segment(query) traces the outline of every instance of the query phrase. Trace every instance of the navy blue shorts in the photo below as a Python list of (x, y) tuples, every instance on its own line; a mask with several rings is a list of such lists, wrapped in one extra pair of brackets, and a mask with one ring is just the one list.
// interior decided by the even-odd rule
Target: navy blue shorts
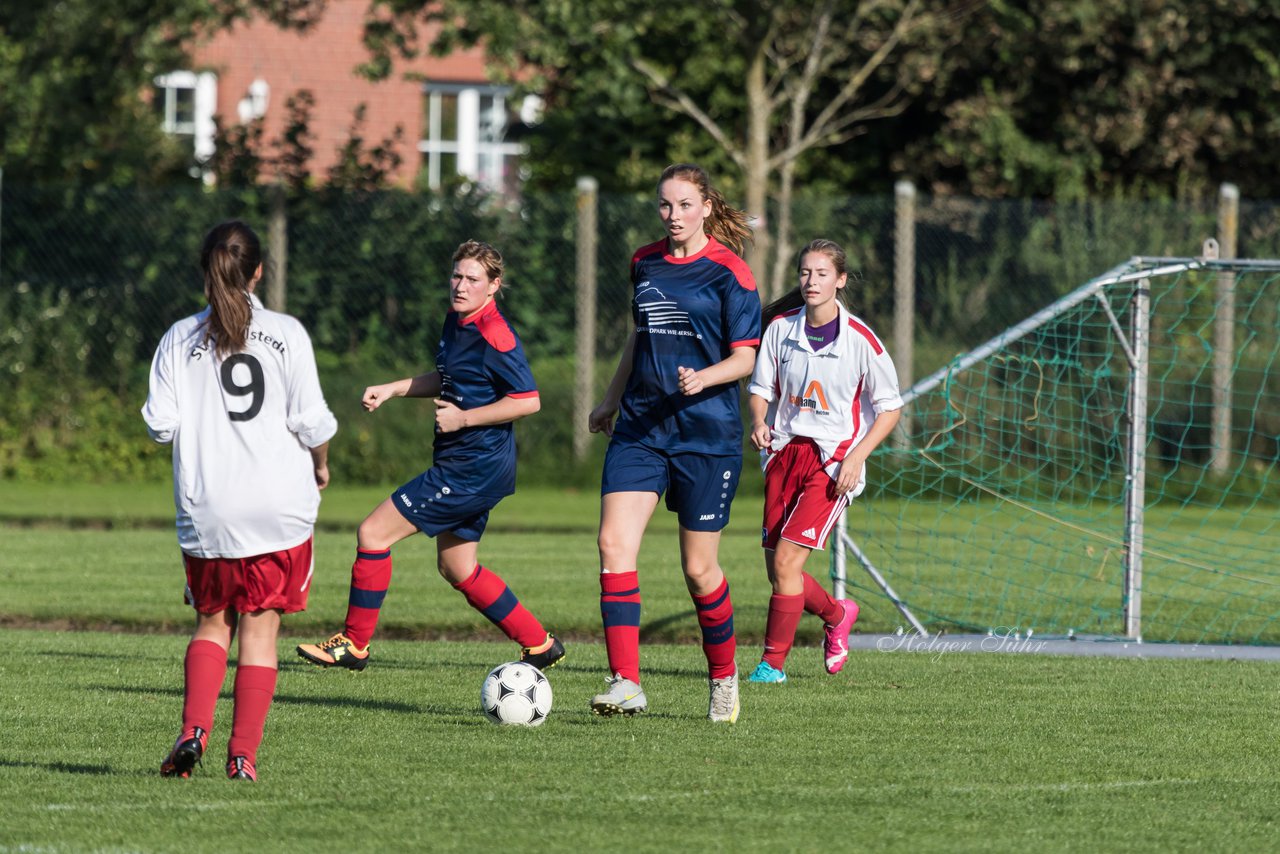
[(403, 516), (427, 535), (432, 537), (447, 531), (466, 541), (478, 543), (485, 529), (489, 513), (501, 500), (502, 495), (467, 493), (451, 487), (445, 476), (433, 467), (393, 492), (391, 496), (393, 503)]
[(695, 453), (667, 454), (637, 443), (613, 439), (608, 446), (602, 477), (602, 495), (618, 492), (655, 492), (660, 496), (665, 493), (667, 509), (676, 512), (681, 526), (690, 531), (714, 532), (722, 530), (728, 523), (730, 507), (738, 485), (742, 462), (742, 455), (717, 456)]

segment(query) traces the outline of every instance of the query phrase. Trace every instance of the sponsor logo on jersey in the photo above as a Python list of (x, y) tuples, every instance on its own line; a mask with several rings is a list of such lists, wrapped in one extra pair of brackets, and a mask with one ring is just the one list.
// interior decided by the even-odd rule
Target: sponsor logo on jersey
[(688, 312), (680, 309), (676, 301), (669, 298), (646, 280), (637, 285), (634, 301), (642, 318), (636, 330), (656, 334), (665, 335), (696, 336), (691, 325)]
[(809, 410), (818, 415), (830, 415), (830, 408), (823, 388), (819, 380), (812, 380), (806, 388), (802, 396), (790, 395), (789, 402), (803, 410)]

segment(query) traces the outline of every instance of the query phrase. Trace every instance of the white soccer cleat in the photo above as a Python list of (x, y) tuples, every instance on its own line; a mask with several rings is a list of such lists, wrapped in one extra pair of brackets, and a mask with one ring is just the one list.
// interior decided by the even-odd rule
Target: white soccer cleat
[(609, 688), (605, 693), (597, 695), (590, 701), (593, 713), (606, 717), (621, 714), (628, 716), (647, 711), (647, 698), (639, 684), (623, 677), (619, 673), (607, 680)]
[(709, 680), (710, 693), (708, 719), (713, 722), (722, 722), (735, 723), (739, 716), (740, 708), (738, 685), (738, 677), (736, 673), (726, 678)]

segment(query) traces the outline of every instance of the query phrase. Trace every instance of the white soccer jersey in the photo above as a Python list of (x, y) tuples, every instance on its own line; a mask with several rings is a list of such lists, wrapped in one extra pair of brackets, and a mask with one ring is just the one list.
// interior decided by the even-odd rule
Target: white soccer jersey
[[(748, 392), (770, 402), (767, 418), (772, 431), (771, 447), (762, 452), (762, 467), (767, 468), (771, 457), (795, 437), (810, 437), (818, 447), (826, 471), (834, 480), (839, 464), (866, 434), (877, 414), (902, 408), (896, 370), (882, 342), (863, 321), (839, 304), (840, 330), (835, 340), (816, 353), (805, 334), (805, 311), (803, 307), (776, 317), (765, 331)], [(856, 497), (865, 489), (865, 466), (849, 496)]]
[(309, 450), (331, 439), (338, 426), (322, 395), (309, 335), (295, 318), (265, 309), (253, 296), (253, 318), (244, 351), (219, 360), (211, 343), (204, 343), (203, 323), (210, 309), (175, 323), (162, 338), (151, 364), (149, 395), (142, 412), (153, 440), (173, 445), (174, 488), (179, 546), (185, 553), (198, 557), (243, 558), (291, 548), (311, 537), (320, 500)]

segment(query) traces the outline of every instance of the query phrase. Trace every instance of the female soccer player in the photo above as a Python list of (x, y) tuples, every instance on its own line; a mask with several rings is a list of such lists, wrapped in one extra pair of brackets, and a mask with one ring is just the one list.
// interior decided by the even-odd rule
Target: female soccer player
[(552, 667), (565, 656), (564, 646), (524, 607), (497, 574), (477, 563), (478, 544), (493, 506), (515, 490), (516, 452), (512, 422), (540, 410), (539, 394), (519, 340), (494, 301), (502, 285), (503, 259), (494, 246), (471, 240), (460, 245), (454, 253), (450, 290), (451, 310), (445, 317), (434, 371), (366, 389), (361, 403), (370, 413), (394, 397), (436, 397), (433, 465), (378, 505), (359, 526), (345, 628), (322, 643), (298, 645), (297, 654), (316, 665), (363, 670), (369, 661), (369, 645), (392, 574), (391, 545), (419, 531), (437, 539), (438, 571), (480, 612), (522, 647), (521, 659), (541, 669)]
[(830, 674), (840, 672), (848, 656), (847, 636), (859, 610), (852, 600), (834, 600), (803, 567), (813, 548), (821, 549), (847, 502), (865, 489), (865, 462), (872, 451), (894, 430), (902, 406), (894, 364), (880, 340), (862, 320), (850, 314), (838, 298), (847, 284), (846, 256), (839, 244), (818, 238), (799, 253), (799, 288), (765, 309), (766, 328), (750, 386), (751, 441), (762, 453), (765, 476), (763, 539), (766, 569), (774, 591), (769, 603), (763, 659), (748, 678), (752, 682), (785, 683), (784, 665), (803, 611), (821, 616), (825, 625), (825, 667)]
[(728, 206), (701, 168), (686, 163), (665, 168), (657, 185), (658, 211), (668, 237), (636, 251), (631, 263), (633, 330), (603, 401), (590, 414), (589, 429), (611, 435), (604, 465), (599, 537), (601, 606), (611, 677), (607, 691), (592, 698), (592, 709), (599, 715), (643, 713), (648, 701), (639, 683), (640, 594), (636, 562), (644, 530), (664, 492), (668, 509), (678, 513), (682, 568), (701, 626), (710, 679), (710, 721), (736, 722), (739, 712), (733, 612), (728, 585), (718, 561), (719, 534), (726, 524), (741, 470), (742, 431), (737, 381), (751, 372), (760, 335), (760, 304), (751, 271), (738, 255), (750, 234), (745, 214)]
[(181, 734), (160, 768), (162, 776), (187, 778), (205, 753), (234, 635), (239, 634), (238, 664), (234, 682), (234, 707), (226, 770), (229, 779), (256, 780), (256, 760), (277, 679), (276, 641), (282, 613), (301, 611), (306, 606), (312, 569), (312, 537), (320, 496), (329, 479), (326, 449), (338, 426), (321, 393), (310, 339), (297, 319), (265, 309), (254, 293), (262, 274), (260, 241), (244, 222), (229, 221), (214, 227), (204, 239), (201, 257), (208, 308), (173, 325), (162, 338), (151, 364), (149, 395), (142, 412), (152, 439), (173, 445), (174, 494), (179, 544), (186, 570), (187, 600), (196, 609), (196, 628), (185, 654), (185, 687)]

